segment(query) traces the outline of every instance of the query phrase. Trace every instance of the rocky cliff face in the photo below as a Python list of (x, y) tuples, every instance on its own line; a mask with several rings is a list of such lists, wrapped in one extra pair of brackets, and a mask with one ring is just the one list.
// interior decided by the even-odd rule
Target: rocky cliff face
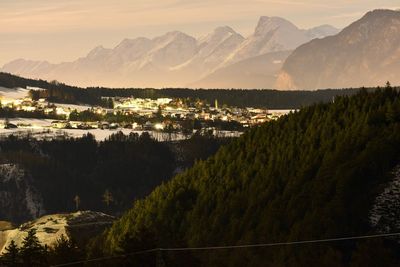
[(41, 195), (36, 189), (33, 183), (31, 176), (23, 169), (19, 166), (14, 164), (0, 164), (0, 220), (19, 222), (31, 219), (34, 219), (44, 214), (45, 212)]
[(288, 58), (283, 66), (281, 73), (277, 81), (277, 87), (281, 89), (307, 89), (352, 87), (384, 85), (386, 81), (390, 81), (394, 84), (400, 84), (400, 78), (398, 74), (400, 70), (400, 12), (389, 10), (376, 10), (368, 13), (362, 18), (341, 31), (339, 34), (321, 39), (315, 39), (297, 48)]

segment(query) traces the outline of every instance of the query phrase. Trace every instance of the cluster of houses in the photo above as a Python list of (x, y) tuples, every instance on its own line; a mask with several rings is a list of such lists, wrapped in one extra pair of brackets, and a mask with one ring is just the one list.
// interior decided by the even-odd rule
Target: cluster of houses
[[(190, 120), (211, 121), (239, 122), (243, 127), (249, 127), (279, 118), (279, 117), (288, 113), (286, 110), (278, 111), (263, 109), (248, 108), (224, 107), (220, 108), (216, 99), (214, 106), (200, 101), (192, 102), (183, 101), (179, 99), (164, 98), (152, 99), (127, 97), (125, 98), (112, 98), (114, 103), (114, 108), (110, 109), (99, 107), (76, 105), (56, 104), (47, 102), (45, 98), (35, 101), (28, 97), (18, 99), (1, 99), (1, 106), (29, 112), (41, 111), (45, 114), (56, 114), (65, 117), (66, 120), (54, 121), (50, 124), (52, 128), (63, 129), (109, 129), (126, 128), (138, 130), (156, 130), (161, 131), (166, 129), (178, 130), (182, 128), (180, 121)], [(69, 121), (70, 114), (73, 112), (81, 112), (87, 110), (103, 116), (110, 114), (122, 114), (143, 119), (144, 118), (146, 122), (142, 124), (134, 123), (111, 123), (103, 121), (95, 122)], [(154, 123), (154, 118), (157, 118), (158, 123)]]
[(208, 105), (202, 102), (197, 101), (196, 105), (188, 105), (179, 99), (161, 98), (155, 100), (138, 98), (114, 98), (114, 112), (122, 112), (123, 114), (130, 115), (144, 116), (150, 118), (158, 115), (168, 119), (186, 119), (191, 120), (196, 119), (208, 121), (207, 120), (233, 121), (238, 122), (245, 127), (248, 127), (269, 121), (278, 119), (280, 116), (288, 114), (291, 110), (273, 110), (249, 108), (226, 107), (220, 108), (218, 106), (218, 102), (216, 99), (214, 106)]

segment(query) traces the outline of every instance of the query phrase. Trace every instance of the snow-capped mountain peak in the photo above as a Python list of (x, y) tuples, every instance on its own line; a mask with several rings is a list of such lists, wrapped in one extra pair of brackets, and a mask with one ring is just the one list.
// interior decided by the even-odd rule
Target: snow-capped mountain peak
[[(0, 70), (28, 77), (51, 80), (55, 79), (69, 84), (83, 86), (92, 86), (96, 85), (114, 87), (128, 87), (132, 86), (139, 87), (182, 87), (197, 81), (219, 69), (224, 68), (237, 62), (263, 55), (271, 52), (291, 50), (304, 43), (316, 37), (323, 37), (325, 32), (329, 32), (328, 28), (316, 28), (312, 31), (300, 30), (292, 23), (284, 18), (263, 16), (259, 20), (253, 34), (246, 39), (229, 26), (218, 27), (203, 37), (195, 38), (180, 31), (172, 31), (151, 39), (143, 37), (132, 39), (125, 39), (112, 49), (99, 46), (90, 51), (87, 55), (73, 62), (58, 64), (50, 64), (46, 62), (20, 60), (6, 65)], [(256, 61), (247, 61), (251, 63)]]
[(124, 50), (129, 49), (131, 49), (141, 44), (145, 45), (146, 44), (147, 44), (152, 41), (151, 40), (147, 38), (143, 37), (139, 37), (134, 39), (129, 39), (127, 38), (125, 39), (117, 45), (114, 49), (114, 51)]
[(330, 25), (326, 24), (319, 26), (306, 30), (306, 35), (313, 39), (316, 38), (323, 38), (327, 36), (335, 35), (335, 34), (339, 33), (340, 30)]
[(270, 52), (290, 50), (293, 49), (309, 40), (305, 33), (290, 22), (285, 19), (278, 17), (272, 17), (262, 16), (259, 20), (253, 35), (249, 36), (227, 59), (224, 64), (224, 66), (249, 58), (262, 55)]
[(195, 41), (195, 38), (184, 33), (179, 31), (172, 31), (158, 37), (156, 37), (152, 40), (153, 42), (154, 43), (160, 45), (164, 45), (168, 44), (172, 42), (178, 42), (191, 41)]
[(283, 18), (278, 17), (274, 17), (262, 16), (259, 20), (254, 33), (254, 36), (264, 36), (268, 34), (272, 31), (281, 30), (284, 28), (286, 28), (293, 31), (299, 30), (294, 24), (287, 20)]
[(227, 26), (221, 26), (216, 28), (215, 28), (213, 32), (215, 34), (237, 34), (231, 27)]
[(92, 59), (93, 59), (106, 56), (111, 50), (112, 49), (107, 49), (102, 46), (98, 46), (92, 50), (88, 53), (87, 58)]

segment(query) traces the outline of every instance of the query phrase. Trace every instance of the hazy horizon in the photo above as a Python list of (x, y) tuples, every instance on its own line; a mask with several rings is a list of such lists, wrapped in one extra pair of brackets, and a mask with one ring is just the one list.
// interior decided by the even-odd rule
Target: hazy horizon
[(98, 1), (90, 0), (85, 2), (74, 0), (67, 1), (63, 0), (52, 1), (48, 0), (18, 1), (4, 0), (0, 5), (0, 23), (8, 26), (0, 28), (0, 66), (14, 59), (21, 58), (36, 60), (46, 60), (53, 63), (74, 60), (79, 57), (86, 55), (88, 51), (99, 45), (106, 47), (113, 47), (125, 38), (133, 38), (142, 36), (151, 38), (169, 31), (179, 30), (191, 35), (198, 37), (212, 31), (215, 27), (227, 25), (244, 36), (251, 34), (260, 16), (277, 16), (286, 18), (299, 27), (305, 29), (324, 24), (329, 24), (338, 28), (343, 28), (370, 10), (380, 8), (397, 8), (397, 1), (389, 0), (380, 1), (380, 5), (373, 1), (363, 1), (359, 0), (349, 1), (341, 0), (334, 3), (323, 1), (305, 0), (301, 2), (289, 0), (282, 1), (272, 0), (229, 1), (225, 0), (213, 1), (184, 0), (148, 1), (141, 0), (129, 1), (125, 0), (114, 3), (102, 0)]

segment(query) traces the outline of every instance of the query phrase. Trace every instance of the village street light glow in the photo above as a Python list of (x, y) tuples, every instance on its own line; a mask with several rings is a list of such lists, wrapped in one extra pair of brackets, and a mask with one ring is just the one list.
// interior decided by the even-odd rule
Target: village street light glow
[(158, 130), (163, 130), (164, 129), (164, 125), (160, 123), (156, 123), (154, 126), (155, 129)]

